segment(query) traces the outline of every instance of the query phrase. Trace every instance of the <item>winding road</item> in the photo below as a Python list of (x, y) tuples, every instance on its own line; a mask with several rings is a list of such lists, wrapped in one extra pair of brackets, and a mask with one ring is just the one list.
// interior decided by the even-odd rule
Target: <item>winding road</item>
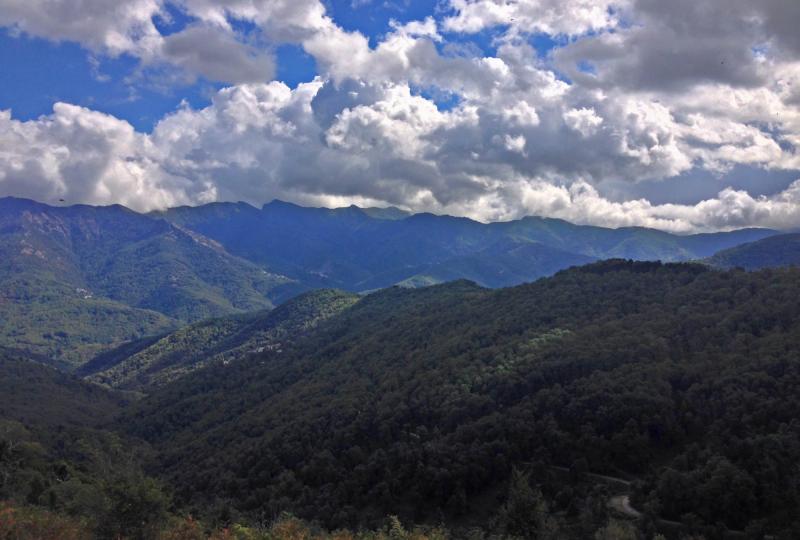
[(631, 506), (629, 494), (615, 495), (609, 499), (608, 504), (609, 507), (619, 513), (631, 518), (636, 519), (640, 518), (642, 514)]

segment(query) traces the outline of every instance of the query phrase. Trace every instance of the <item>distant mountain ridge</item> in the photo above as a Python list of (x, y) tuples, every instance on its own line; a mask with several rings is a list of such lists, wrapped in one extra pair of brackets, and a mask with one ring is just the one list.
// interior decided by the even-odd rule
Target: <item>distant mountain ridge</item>
[(420, 269), (419, 273), (400, 282), (401, 286), (415, 287), (437, 284), (458, 279), (467, 279), (492, 288), (511, 286), (552, 274), (567, 267), (584, 265), (596, 261), (594, 257), (572, 253), (537, 242), (508, 237), (504, 237), (476, 253), (457, 256)]
[[(314, 286), (337, 287), (349, 290), (369, 290), (423, 277), (432, 282), (441, 282), (440, 277), (428, 275), (435, 266), (437, 274), (453, 279), (466, 277), (486, 286), (512, 285), (546, 276), (560, 269), (598, 259), (621, 258), (640, 260), (684, 261), (708, 257), (717, 251), (780, 233), (770, 229), (752, 229), (681, 236), (657, 230), (637, 227), (615, 229), (575, 224), (552, 218), (528, 217), (513, 221), (483, 224), (467, 218), (422, 213), (403, 217), (390, 209), (391, 219), (374, 218), (374, 209), (363, 210), (355, 206), (333, 209), (304, 207), (276, 200), (259, 209), (244, 203), (215, 203), (198, 207), (178, 207), (153, 214), (217, 240), (230, 252), (246, 259), (269, 266), (277, 271)], [(497, 266), (475, 273), (463, 272), (464, 257), (473, 257), (488, 250), (498, 260), (516, 258), (509, 252), (498, 258), (497, 246), (504, 245), (517, 251), (522, 243), (538, 244), (550, 249), (547, 263), (518, 274), (517, 281), (503, 277), (514, 273), (509, 268)], [(528, 248), (542, 257), (543, 248), (537, 250)]]
[(99, 207), (83, 205), (55, 207), (24, 199), (4, 198), (0, 200), (0, 322), (0, 344), (47, 356), (59, 367), (73, 369), (98, 354), (141, 337), (163, 334), (185, 324), (208, 318), (268, 309), (304, 291), (325, 288), (361, 293), (398, 284), (411, 288), (465, 278), (487, 287), (511, 286), (549, 276), (559, 270), (605, 258), (678, 261), (706, 258), (718, 251), (778, 234), (768, 229), (745, 229), (729, 232), (683, 236), (637, 227), (615, 229), (577, 225), (559, 219), (528, 217), (514, 221), (483, 224), (467, 218), (424, 213), (411, 215), (397, 208), (309, 208), (275, 200), (259, 209), (245, 203), (214, 203), (141, 214), (118, 205)]
[(792, 266), (800, 265), (800, 233), (773, 236), (753, 242), (743, 244), (719, 252), (708, 258), (707, 262), (713, 266), (721, 268), (730, 268), (739, 267), (748, 270), (757, 270), (762, 268)]

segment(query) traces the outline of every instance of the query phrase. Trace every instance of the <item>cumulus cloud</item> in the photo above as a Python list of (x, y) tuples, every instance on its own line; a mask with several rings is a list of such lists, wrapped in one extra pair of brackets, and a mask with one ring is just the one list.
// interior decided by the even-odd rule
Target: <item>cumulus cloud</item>
[(239, 83), (247, 82), (267, 81), (273, 79), (275, 68), (274, 61), (271, 54), (242, 44), (229, 34), (222, 33), (213, 28), (201, 25), (195, 25), (165, 37), (162, 50), (164, 59), (168, 62), (183, 68), (188, 72), (201, 75), (211, 80)]
[[(94, 53), (114, 57), (127, 54), (139, 59), (145, 69), (165, 64), (184, 70), (188, 77), (203, 76), (211, 80), (232, 83), (270, 80), (274, 74), (274, 63), (268, 51), (258, 50), (244, 42), (229, 24), (193, 25), (165, 36), (158, 28), (156, 21), (169, 22), (170, 16), (163, 0), (136, 0), (117, 2), (105, 0), (25, 0), (1, 0), (0, 5), (0, 26), (6, 26), (17, 32), (56, 41), (70, 41), (79, 43)], [(210, 17), (215, 22), (219, 23), (218, 19)]]
[[(431, 102), (412, 93), (407, 85), (386, 84), (369, 88), (370, 101), (347, 108), (327, 126), (319, 124), (313, 109), (325, 99), (337, 101), (339, 92), (352, 92), (320, 80), (291, 89), (282, 83), (240, 85), (219, 91), (210, 107), (201, 110), (183, 109), (163, 119), (151, 134), (136, 133), (130, 125), (110, 116), (66, 104), (57, 104), (52, 115), (25, 122), (12, 119), (7, 111), (0, 118), (0, 189), (23, 196), (100, 203), (120, 202), (141, 210), (220, 199), (244, 199), (256, 203), (276, 197), (320, 204), (353, 201), (399, 205), (410, 209), (457, 213), (485, 220), (506, 219), (532, 214), (556, 216), (578, 222), (614, 226), (645, 225), (681, 232), (755, 225), (789, 228), (800, 218), (800, 180), (773, 197), (754, 198), (744, 192), (726, 188), (718, 197), (691, 205), (653, 205), (645, 200), (613, 202), (602, 197), (588, 179), (556, 181), (557, 161), (539, 169), (531, 167), (529, 152), (541, 152), (530, 139), (541, 126), (531, 126), (532, 132), (513, 131), (514, 124), (498, 124), (495, 135), (488, 137), (482, 113), (469, 105), (442, 112)], [(670, 165), (673, 159), (656, 138), (643, 143), (627, 140), (619, 149), (621, 162), (664, 159)], [(646, 137), (649, 111), (640, 112), (632, 104), (622, 116), (634, 118), (630, 138)], [(570, 108), (564, 114), (580, 126), (604, 129), (590, 110)], [(563, 129), (575, 132), (576, 142), (587, 136), (565, 123)], [(501, 114), (488, 122), (502, 122)]]
[[(451, 0), (435, 18), (390, 24), (372, 45), (366, 35), (341, 28), (318, 0), (180, 0), (176, 5), (193, 19), (187, 27), (164, 36), (153, 26), (153, 18), (166, 16), (161, 2), (130, 2), (128, 10), (105, 2), (95, 13), (94, 31), (80, 21), (57, 27), (30, 1), (0, 15), (0, 23), (53, 39), (75, 39), (97, 53), (137, 55), (147, 65), (169, 64), (186, 73), (234, 83), (216, 93), (205, 109), (182, 108), (164, 117), (150, 133), (138, 133), (124, 120), (64, 103), (56, 104), (52, 114), (22, 123), (5, 111), (0, 118), (0, 192), (49, 200), (57, 198), (92, 203), (120, 202), (141, 209), (219, 200), (245, 200), (258, 204), (276, 197), (310, 204), (391, 204), (418, 211), (448, 212), (490, 221), (536, 214), (610, 226), (641, 225), (683, 232), (752, 226), (795, 227), (800, 223), (800, 182), (767, 197), (754, 197), (741, 189), (725, 188), (725, 174), (737, 166), (800, 172), (800, 62), (796, 36), (782, 21), (796, 15), (796, 3), (786, 0), (711, 2), (636, 0)], [(667, 182), (699, 168), (719, 176), (719, 195), (689, 204), (653, 204), (646, 199), (608, 200), (597, 187), (607, 183)], [(275, 68), (272, 48), (286, 42), (299, 45), (317, 61), (318, 78), (293, 88), (272, 79)], [(461, 40), (489, 28), (497, 33), (491, 55)], [(544, 57), (533, 48), (529, 37), (545, 32), (562, 43)], [(258, 30), (258, 38), (241, 35), (237, 23), (245, 20)], [(431, 95), (455, 98), (447, 107), (438, 104)]]
[(555, 35), (578, 35), (612, 27), (617, 24), (617, 18), (613, 8), (624, 3), (624, 0), (450, 0), (449, 6), (456, 13), (444, 19), (444, 27), (451, 31), (473, 33), (499, 25), (509, 26), (514, 32), (537, 32)]
[(603, 122), (602, 117), (598, 116), (593, 108), (583, 108), (577, 109), (573, 108), (566, 111), (563, 115), (565, 124), (572, 129), (582, 134), (585, 138), (595, 134), (598, 128)]
[[(558, 186), (545, 182), (524, 182), (512, 187), (512, 191), (521, 199), (521, 207), (538, 215), (546, 215), (562, 218), (576, 223), (602, 225), (610, 227), (635, 226), (651, 227), (678, 233), (724, 230), (755, 226), (783, 229), (795, 226), (800, 218), (800, 179), (791, 184), (786, 190), (770, 197), (753, 197), (744, 191), (725, 188), (714, 198), (703, 200), (695, 204), (667, 204), (655, 205), (644, 199), (615, 202), (602, 197), (592, 185), (583, 181), (576, 182), (569, 186)], [(499, 202), (498, 209), (507, 210), (505, 217), (519, 217), (519, 210), (509, 209), (505, 202)]]
[(693, 0), (675, 0), (668, 2), (656, 0), (633, 0), (617, 4), (620, 16), (629, 23), (613, 32), (600, 32), (588, 38), (574, 41), (554, 52), (558, 67), (571, 78), (587, 85), (673, 92), (679, 92), (694, 84), (714, 82), (724, 83), (736, 87), (756, 87), (765, 84), (777, 60), (795, 58), (800, 51), (797, 31), (789, 28), (800, 19), (800, 4), (789, 0), (767, 0), (759, 3), (746, 0), (716, 0), (701, 2)]
[(123, 2), (110, 2), (106, 0), (82, 0), (78, 2), (67, 0), (40, 1), (36, 0), (3, 0), (0, 4), (0, 25), (33, 35), (59, 41), (66, 40), (81, 43), (93, 50), (112, 54), (131, 53), (137, 56), (147, 57), (154, 54), (160, 45), (160, 34), (152, 19), (163, 13), (161, 0), (134, 0)]
[(120, 203), (142, 211), (181, 203), (209, 201), (214, 199), (213, 186), (194, 182), (169, 174), (162, 165), (161, 157), (147, 136), (136, 132), (130, 124), (105, 114), (63, 103), (56, 103), (52, 115), (23, 123), (12, 118), (9, 111), (0, 112), (0, 189), (6, 193), (52, 202), (62, 198), (72, 202), (85, 202), (97, 204)]

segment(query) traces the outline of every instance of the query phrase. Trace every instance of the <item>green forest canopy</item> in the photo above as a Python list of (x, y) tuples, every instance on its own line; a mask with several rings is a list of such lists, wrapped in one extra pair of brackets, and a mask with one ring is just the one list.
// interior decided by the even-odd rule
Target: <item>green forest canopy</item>
[[(243, 512), (277, 514), (286, 509), (335, 527), (371, 523), (392, 511), (419, 523), (443, 515), (455, 520), (474, 515), (512, 469), (530, 463), (539, 471), (555, 466), (628, 476), (636, 481), (635, 504), (662, 518), (737, 528), (765, 526), (776, 531), (798, 526), (799, 395), (800, 270), (717, 272), (698, 265), (609, 261), (557, 273), (555, 277), (512, 288), (490, 291), (462, 281), (420, 290), (389, 289), (370, 295), (283, 352), (269, 352), (247, 361), (201, 370), (176, 382), (135, 406), (118, 425), (151, 442), (160, 452), (161, 473), (175, 486), (179, 501), (203, 509), (225, 500)], [(557, 497), (564, 511), (575, 507), (567, 485)]]

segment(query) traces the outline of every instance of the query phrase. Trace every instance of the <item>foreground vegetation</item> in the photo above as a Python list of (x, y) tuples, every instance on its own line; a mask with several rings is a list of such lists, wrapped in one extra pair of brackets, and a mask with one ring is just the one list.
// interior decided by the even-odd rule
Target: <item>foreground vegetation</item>
[[(237, 524), (216, 528), (210, 527), (191, 517), (169, 519), (157, 530), (148, 530), (148, 540), (447, 540), (460, 537), (443, 527), (405, 527), (396, 516), (388, 517), (384, 526), (374, 530), (351, 531), (346, 529), (329, 532), (287, 514), (279, 517), (270, 524), (252, 526)], [(0, 540), (83, 540), (93, 537), (95, 533), (83, 520), (71, 518), (34, 507), (18, 507), (0, 503)], [(665, 540), (664, 536), (642, 537), (631, 524), (621, 521), (611, 520), (597, 531), (591, 537), (597, 540), (637, 540), (641, 538)], [(498, 534), (486, 535), (478, 529), (466, 532), (468, 539), (532, 538)], [(702, 540), (702, 536), (692, 536), (690, 540)]]

